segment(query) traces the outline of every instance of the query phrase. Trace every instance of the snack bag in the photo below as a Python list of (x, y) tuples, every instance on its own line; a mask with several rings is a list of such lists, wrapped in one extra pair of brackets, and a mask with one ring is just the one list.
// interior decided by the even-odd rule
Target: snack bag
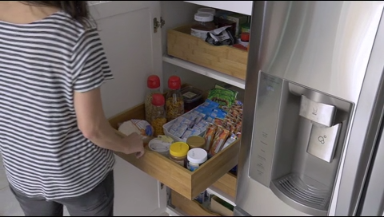
[(214, 124), (209, 124), (209, 125), (204, 136), (204, 138), (206, 142), (205, 148), (207, 151), (210, 150), (211, 145), (215, 136), (215, 131), (216, 133), (217, 126), (213, 125)]
[(230, 133), (229, 131), (219, 126), (216, 134), (212, 145), (209, 153), (213, 156), (219, 152), (222, 149), (223, 145), (228, 137)]
[(221, 151), (222, 150), (225, 149), (227, 147), (238, 139), (236, 135), (235, 134), (231, 134), (231, 135), (226, 141), (222, 147)]

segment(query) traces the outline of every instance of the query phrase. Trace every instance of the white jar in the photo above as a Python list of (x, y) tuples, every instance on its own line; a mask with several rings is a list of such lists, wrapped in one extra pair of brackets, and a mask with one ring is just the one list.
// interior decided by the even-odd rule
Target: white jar
[(215, 16), (216, 10), (212, 8), (199, 8), (197, 12), (200, 13), (208, 13), (213, 15), (214, 16)]
[(205, 41), (207, 37), (208, 32), (213, 30), (216, 28), (215, 25), (213, 21), (214, 20), (214, 16), (212, 14), (208, 13), (199, 13), (199, 12), (195, 14), (194, 19), (195, 21), (191, 27), (191, 35), (200, 38)]
[(194, 148), (190, 150), (189, 149), (187, 156), (188, 163), (187, 167), (190, 171), (194, 171), (202, 164), (207, 161), (207, 153), (204, 149), (200, 148)]

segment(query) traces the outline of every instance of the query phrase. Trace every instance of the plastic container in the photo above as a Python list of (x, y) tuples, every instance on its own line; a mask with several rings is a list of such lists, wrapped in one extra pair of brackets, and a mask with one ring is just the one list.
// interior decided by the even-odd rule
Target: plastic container
[(181, 89), (181, 79), (177, 76), (171, 76), (168, 80), (168, 85), (169, 91), (166, 96), (166, 117), (168, 122), (184, 114), (184, 101), (181, 92), (180, 87)]
[(152, 95), (156, 93), (161, 93), (160, 90), (160, 78), (156, 75), (152, 75), (147, 78), (147, 92), (145, 98), (145, 114), (146, 122), (147, 120), (150, 124), (150, 114), (152, 106)]
[(158, 93), (152, 95), (152, 107), (150, 111), (150, 123), (154, 130), (154, 135), (156, 136), (160, 135), (164, 135), (163, 129), (163, 125), (167, 122), (164, 105), (165, 105), (165, 99), (163, 95)]
[(204, 148), (206, 142), (204, 138), (200, 136), (192, 136), (188, 138), (186, 142), (189, 146), (191, 149), (196, 148)]
[(207, 37), (207, 33), (210, 31), (214, 30), (216, 27), (216, 26), (213, 21), (214, 21), (214, 15), (213, 15), (209, 13), (199, 13), (199, 12), (195, 14), (194, 19), (195, 21), (191, 28), (191, 35), (198, 37), (205, 41)]
[(185, 163), (189, 149), (189, 145), (183, 142), (176, 142), (170, 145), (169, 154), (169, 159), (173, 160), (173, 161), (182, 166), (185, 167)]
[(193, 87), (189, 86), (184, 88), (181, 91), (183, 97), (184, 103), (184, 111), (187, 112), (195, 108), (204, 102), (203, 95), (202, 91)]
[(158, 138), (154, 138), (156, 139), (152, 139), (149, 143), (148, 146), (150, 149), (151, 150), (157, 152), (162, 155), (166, 157), (170, 156), (169, 155), (169, 151), (171, 143), (165, 142)]
[(198, 13), (204, 13), (213, 14), (211, 15), (215, 16), (216, 10), (212, 8), (199, 8), (197, 12)]
[(208, 155), (206, 151), (204, 149), (200, 148), (194, 148), (190, 150), (189, 149), (187, 156), (188, 163), (187, 167), (191, 172), (195, 171), (198, 167), (199, 169), (200, 165), (207, 161), (208, 157)]

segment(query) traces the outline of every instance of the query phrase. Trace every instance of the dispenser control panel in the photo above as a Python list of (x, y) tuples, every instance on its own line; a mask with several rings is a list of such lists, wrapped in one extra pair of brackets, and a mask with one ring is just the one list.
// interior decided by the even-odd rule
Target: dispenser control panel
[(253, 134), (253, 142), (251, 150), (251, 157), (250, 161), (249, 174), (251, 178), (269, 188), (271, 177), (273, 156), (275, 148), (277, 127), (278, 127), (279, 108), (281, 97), (281, 92), (283, 83), (282, 79), (262, 73), (261, 72), (258, 87), (258, 93), (256, 105), (255, 121), (254, 119), (255, 126)]
[(301, 98), (300, 112), (300, 116), (301, 116), (317, 123), (326, 126), (330, 127), (332, 124), (335, 114), (336, 110), (335, 106), (329, 105), (323, 103), (319, 103), (311, 100), (306, 97), (306, 96), (302, 95)]

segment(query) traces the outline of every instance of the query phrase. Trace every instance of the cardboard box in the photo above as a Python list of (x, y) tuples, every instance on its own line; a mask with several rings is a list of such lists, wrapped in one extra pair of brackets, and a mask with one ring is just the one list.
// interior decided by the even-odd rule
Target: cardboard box
[(218, 196), (214, 196), (211, 198), (211, 202), (210, 207), (211, 211), (219, 214), (223, 216), (233, 216), (233, 205), (231, 210), (225, 206), (225, 204), (231, 206), (231, 205), (217, 197)]

